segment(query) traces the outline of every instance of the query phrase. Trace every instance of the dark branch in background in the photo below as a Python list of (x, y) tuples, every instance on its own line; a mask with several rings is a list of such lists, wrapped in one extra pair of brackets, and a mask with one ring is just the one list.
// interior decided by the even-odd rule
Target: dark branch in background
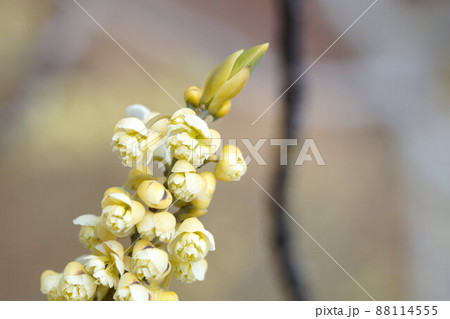
[[(300, 75), (301, 53), (301, 40), (302, 36), (301, 32), (302, 20), (302, 0), (283, 0), (278, 2), (280, 7), (281, 23), (280, 35), (282, 40), (283, 65), (284, 79), (283, 87), (289, 87), (296, 79)], [(279, 263), (279, 273), (282, 278), (284, 284), (287, 288), (291, 299), (296, 300), (307, 300), (307, 296), (305, 286), (301, 279), (301, 275), (299, 267), (295, 262), (295, 257), (289, 229), (289, 219), (279, 206), (272, 202), (272, 211), (273, 227), (275, 234), (275, 247), (276, 259)], [(302, 83), (296, 83), (283, 96), (284, 107), (282, 120), (283, 138), (288, 139), (298, 138), (299, 127), (300, 105), (302, 94)], [(275, 173), (275, 178), (274, 187), (272, 191), (276, 200), (282, 207), (287, 207), (288, 183), (289, 170), (293, 157), (291, 151), (292, 147), (288, 147), (288, 165), (279, 165)]]

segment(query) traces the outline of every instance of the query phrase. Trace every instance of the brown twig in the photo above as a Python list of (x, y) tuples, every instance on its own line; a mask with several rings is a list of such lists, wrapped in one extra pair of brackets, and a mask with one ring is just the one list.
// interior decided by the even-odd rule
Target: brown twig
[[(291, 299), (296, 300), (307, 300), (307, 295), (304, 283), (302, 282), (298, 265), (296, 265), (291, 238), (288, 226), (288, 218), (278, 205), (272, 202), (272, 218), (275, 243), (274, 249), (278, 262), (280, 276), (282, 276), (282, 280), (287, 288)], [(285, 79), (284, 87), (288, 87), (295, 81), (299, 74), (301, 59), (301, 28), (302, 16), (301, 14), (302, 0), (284, 0), (279, 2), (282, 24), (281, 35), (282, 39), (283, 67)], [(288, 139), (297, 138), (299, 129), (300, 102), (302, 94), (302, 90), (301, 83), (296, 83), (283, 96), (284, 101), (283, 128), (283, 138)], [(288, 165), (280, 165), (275, 173), (275, 182), (272, 190), (275, 200), (283, 207), (287, 207), (287, 195), (290, 158), (292, 160), (291, 148), (288, 148)]]

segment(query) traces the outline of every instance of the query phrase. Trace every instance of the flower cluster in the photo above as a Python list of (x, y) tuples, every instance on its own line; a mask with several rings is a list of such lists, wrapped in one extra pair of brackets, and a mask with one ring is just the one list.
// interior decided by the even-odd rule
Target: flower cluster
[[(206, 213), (216, 187), (216, 179), (227, 182), (239, 180), (246, 173), (246, 164), (240, 149), (234, 145), (225, 145), (220, 155), (216, 155), (221, 145), (220, 133), (208, 126), (215, 120), (227, 114), (231, 107), (230, 100), (242, 89), (254, 67), (267, 50), (268, 43), (245, 51), (241, 50), (234, 53), (213, 69), (206, 79), (203, 89), (192, 86), (186, 90), (184, 96), (187, 106), (169, 115), (152, 112), (144, 105), (132, 105), (127, 108), (127, 117), (120, 120), (115, 126), (112, 140), (113, 150), (118, 152), (123, 165), (130, 168), (128, 179), (122, 186), (109, 188), (105, 191), (101, 204), (101, 215), (88, 214), (77, 217), (73, 222), (79, 226), (79, 240), (92, 254), (81, 256), (67, 264), (61, 274), (47, 269), (41, 276), (41, 292), (51, 300), (178, 300), (177, 294), (168, 288), (172, 278), (186, 283), (204, 280), (208, 265), (206, 259), (208, 253), (215, 250), (214, 237), (204, 226), (199, 218)], [(207, 163), (215, 163), (214, 171), (202, 170)], [(124, 238), (129, 238), (132, 244), (124, 248)], [(154, 171), (151, 166), (158, 162), (160, 170)]]

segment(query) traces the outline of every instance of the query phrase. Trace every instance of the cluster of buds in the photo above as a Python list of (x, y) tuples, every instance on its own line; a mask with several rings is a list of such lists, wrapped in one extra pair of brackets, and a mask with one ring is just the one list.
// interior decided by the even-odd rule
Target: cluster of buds
[[(204, 280), (208, 265), (205, 258), (209, 252), (215, 250), (214, 238), (198, 218), (206, 214), (216, 188), (216, 179), (227, 182), (237, 181), (245, 174), (247, 167), (241, 151), (234, 145), (224, 145), (220, 155), (216, 155), (221, 145), (221, 134), (208, 126), (215, 120), (227, 114), (232, 106), (230, 101), (245, 85), (251, 72), (267, 49), (268, 43), (245, 50), (240, 50), (232, 54), (212, 70), (206, 79), (203, 89), (192, 86), (187, 89), (184, 95), (187, 106), (169, 115), (152, 112), (144, 105), (132, 105), (127, 108), (127, 117), (120, 120), (115, 126), (112, 140), (113, 150), (118, 152), (123, 165), (130, 168), (128, 179), (122, 186), (108, 188), (103, 195), (100, 215), (85, 214), (75, 219), (74, 224), (80, 226), (79, 241), (90, 251), (90, 255), (83, 255), (68, 263), (61, 274), (48, 269), (41, 274), (41, 292), (51, 300), (144, 300), (178, 300), (177, 294), (168, 288), (172, 279), (187, 283)], [(131, 245), (124, 249), (123, 238), (129, 238)], [(216, 165), (212, 171), (205, 170), (209, 162)], [(160, 169), (155, 171), (152, 166), (156, 162)]]

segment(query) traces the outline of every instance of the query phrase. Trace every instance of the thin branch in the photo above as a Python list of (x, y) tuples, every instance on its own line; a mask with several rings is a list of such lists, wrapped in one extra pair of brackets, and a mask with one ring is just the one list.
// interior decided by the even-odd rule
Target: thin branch
[[(296, 300), (307, 300), (307, 295), (305, 286), (301, 279), (299, 266), (296, 264), (293, 246), (288, 225), (289, 221), (278, 205), (272, 203), (272, 214), (275, 243), (274, 251), (279, 262), (279, 273), (285, 286), (287, 287), (291, 299)], [(283, 58), (284, 86), (289, 86), (296, 79), (300, 69), (301, 59), (301, 52), (302, 0), (284, 0), (279, 2), (282, 26), (281, 33)], [(283, 127), (283, 138), (288, 139), (297, 138), (299, 129), (300, 104), (302, 95), (302, 88), (301, 83), (297, 83), (283, 96), (284, 102)], [(293, 155), (288, 147), (288, 165), (280, 165), (276, 171), (274, 186), (272, 190), (275, 199), (281, 206), (286, 207), (288, 198), (287, 197), (289, 166)]]

